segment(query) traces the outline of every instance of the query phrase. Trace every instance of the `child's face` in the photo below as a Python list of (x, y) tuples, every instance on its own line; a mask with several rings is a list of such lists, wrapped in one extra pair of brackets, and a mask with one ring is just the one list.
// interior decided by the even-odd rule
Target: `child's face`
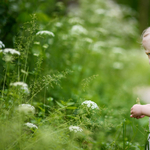
[(143, 37), (142, 43), (145, 50), (145, 52), (148, 56), (149, 60), (149, 65), (150, 63), (150, 28), (148, 28), (144, 34)]
[(150, 50), (145, 50), (145, 52), (149, 59), (149, 65), (150, 63)]

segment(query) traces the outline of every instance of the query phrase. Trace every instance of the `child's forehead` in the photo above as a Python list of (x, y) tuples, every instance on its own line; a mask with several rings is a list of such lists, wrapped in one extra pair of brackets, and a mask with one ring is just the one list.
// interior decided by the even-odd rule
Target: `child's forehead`
[(150, 32), (150, 27), (147, 28), (147, 29), (143, 31), (143, 37), (147, 34), (149, 34)]
[(149, 27), (144, 31), (146, 32), (150, 32), (150, 27)]

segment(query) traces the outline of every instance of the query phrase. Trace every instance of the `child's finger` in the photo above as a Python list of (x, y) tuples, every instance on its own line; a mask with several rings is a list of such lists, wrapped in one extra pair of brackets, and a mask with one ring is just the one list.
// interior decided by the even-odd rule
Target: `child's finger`
[(141, 115), (140, 118), (146, 117), (145, 116), (145, 115)]

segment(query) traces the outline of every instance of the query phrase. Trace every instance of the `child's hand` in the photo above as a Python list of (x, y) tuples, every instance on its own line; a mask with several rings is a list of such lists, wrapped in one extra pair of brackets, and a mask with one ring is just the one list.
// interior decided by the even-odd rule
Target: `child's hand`
[(139, 119), (139, 118), (143, 118), (145, 115), (142, 114), (142, 108), (143, 106), (139, 104), (137, 104), (133, 105), (133, 107), (131, 108), (131, 112), (129, 113), (131, 113), (130, 117), (133, 117)]
[[(141, 116), (134, 117), (134, 118), (139, 119), (145, 117), (145, 115), (141, 115)], [(133, 115), (130, 115), (131, 118), (133, 118)]]

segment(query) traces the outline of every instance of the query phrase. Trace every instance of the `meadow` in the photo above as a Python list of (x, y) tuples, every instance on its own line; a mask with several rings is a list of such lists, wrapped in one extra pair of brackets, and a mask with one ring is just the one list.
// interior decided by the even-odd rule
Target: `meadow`
[[(141, 43), (137, 20), (132, 16), (135, 12), (127, 7), (119, 5), (109, 0), (105, 1), (101, 0), (82, 0), (79, 7), (74, 7), (69, 9), (67, 15), (54, 14), (51, 18), (43, 12), (33, 12), (24, 24), (23, 22), (13, 39), (13, 48), (0, 40), (0, 84), (0, 134), (0, 146), (2, 150), (129, 150), (143, 150), (147, 142), (148, 128), (148, 118), (145, 118), (137, 120), (130, 117), (130, 109), (132, 105), (137, 103), (137, 93), (132, 91), (137, 87), (148, 86), (150, 82), (148, 58), (145, 55)], [(58, 2), (58, 8), (63, 11), (64, 7), (62, 3)], [(145, 103), (141, 98), (140, 103)]]

